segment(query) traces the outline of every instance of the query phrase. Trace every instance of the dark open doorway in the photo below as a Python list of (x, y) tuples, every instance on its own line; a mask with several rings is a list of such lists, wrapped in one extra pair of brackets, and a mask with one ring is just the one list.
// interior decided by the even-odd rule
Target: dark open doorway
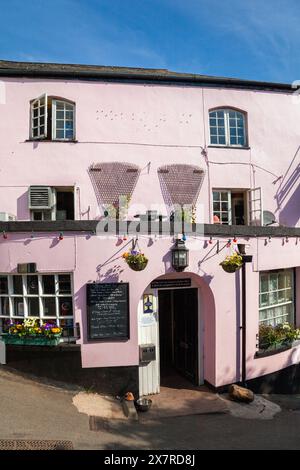
[(199, 382), (198, 365), (198, 289), (194, 288), (189, 288), (185, 289), (174, 289), (160, 290), (158, 295), (159, 303), (159, 326), (160, 348), (160, 369), (161, 383), (163, 384), (165, 379), (177, 373), (184, 377), (197, 386)]

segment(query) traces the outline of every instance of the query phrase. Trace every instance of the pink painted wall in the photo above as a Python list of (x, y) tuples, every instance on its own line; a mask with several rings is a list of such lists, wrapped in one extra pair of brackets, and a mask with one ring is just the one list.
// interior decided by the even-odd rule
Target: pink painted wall
[[(29, 185), (38, 184), (58, 186), (74, 185), (78, 188), (76, 202), (76, 219), (88, 217), (82, 214), (90, 207), (91, 220), (99, 215), (96, 198), (87, 171), (91, 163), (116, 161), (136, 163), (142, 170), (130, 204), (144, 204), (145, 210), (155, 204), (164, 205), (156, 169), (163, 164), (188, 163), (202, 167), (207, 172), (198, 198), (204, 209), (204, 221), (209, 223), (209, 207), (212, 188), (247, 188), (261, 185), (263, 192), (264, 208), (273, 211), (282, 224), (299, 226), (299, 212), (297, 204), (299, 190), (297, 185), (300, 107), (295, 104), (291, 95), (283, 93), (193, 87), (54, 80), (14, 79), (6, 78), (6, 104), (0, 104), (0, 210), (16, 214), (19, 220), (28, 220), (27, 191)], [(159, 239), (150, 246), (147, 238), (141, 238), (140, 245), (150, 259), (147, 269), (141, 273), (132, 272), (119, 256), (116, 239), (107, 240), (102, 237), (71, 233), (58, 243), (56, 234), (38, 234), (32, 241), (29, 234), (10, 235), (8, 240), (0, 239), (0, 272), (14, 272), (18, 262), (36, 261), (41, 272), (69, 271), (74, 273), (75, 316), (82, 326), (82, 367), (133, 365), (138, 364), (137, 329), (137, 304), (145, 288), (153, 279), (170, 271), (169, 253), (172, 239)], [(201, 261), (212, 247), (201, 240), (196, 247), (190, 246), (190, 265), (187, 271), (201, 277), (205, 324), (205, 378), (215, 385), (223, 385), (239, 379), (240, 359), (238, 280), (235, 275), (225, 274), (218, 265), (226, 254), (226, 249), (205, 261)], [(253, 255), (253, 266), (248, 267), (248, 348), (247, 352), (249, 377), (255, 377), (299, 361), (298, 349), (267, 358), (253, 359), (258, 328), (258, 270), (300, 266), (300, 250), (293, 239), (283, 245), (281, 240), (274, 240), (265, 246), (265, 240), (251, 240), (249, 250)], [(87, 281), (130, 281), (131, 336), (129, 341), (122, 343), (86, 343), (85, 285)], [(76, 137), (79, 143), (27, 142), (29, 135), (29, 101), (45, 92), (49, 95), (61, 96), (76, 102)], [(210, 164), (208, 169), (200, 149), (208, 144), (208, 110), (217, 106), (233, 106), (244, 110), (248, 113), (249, 149), (208, 148), (207, 153)], [(276, 175), (285, 177), (274, 184)], [(104, 264), (111, 255), (115, 261)]]

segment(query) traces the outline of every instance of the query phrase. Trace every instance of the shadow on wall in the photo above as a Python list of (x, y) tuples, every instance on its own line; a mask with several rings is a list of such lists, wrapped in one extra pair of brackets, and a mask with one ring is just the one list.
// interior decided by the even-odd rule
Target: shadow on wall
[(277, 206), (276, 212), (278, 213), (279, 224), (287, 226), (295, 226), (299, 220), (299, 211), (297, 201), (299, 200), (300, 190), (299, 184), (300, 164), (294, 165), (299, 154), (300, 146), (298, 147), (291, 161), (291, 162), (282, 178), (275, 195)]
[[(299, 208), (300, 194), (300, 185), (298, 185), (292, 194), (286, 202), (283, 208), (279, 213), (279, 223), (283, 225), (290, 226), (295, 226), (299, 222), (300, 214)], [(298, 171), (300, 174), (300, 165)]]

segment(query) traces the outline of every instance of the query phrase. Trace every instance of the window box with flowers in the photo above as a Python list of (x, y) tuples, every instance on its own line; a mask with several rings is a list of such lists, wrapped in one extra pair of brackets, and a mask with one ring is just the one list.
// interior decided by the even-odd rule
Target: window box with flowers
[(48, 346), (55, 346), (59, 344), (62, 332), (62, 329), (54, 323), (40, 323), (39, 319), (28, 317), (23, 322), (17, 321), (10, 323), (8, 333), (2, 335), (2, 340), (7, 344), (29, 345)]
[(259, 351), (257, 351), (256, 356), (260, 357), (277, 353), (284, 351), (291, 348), (297, 343), (300, 338), (300, 329), (296, 328), (288, 322), (284, 322), (286, 323), (279, 324), (275, 326), (263, 324), (259, 325), (259, 345)]
[(129, 252), (125, 252), (122, 256), (131, 269), (135, 270), (136, 271), (141, 271), (145, 269), (148, 263), (148, 259), (144, 254), (139, 251), (138, 251), (133, 250)]

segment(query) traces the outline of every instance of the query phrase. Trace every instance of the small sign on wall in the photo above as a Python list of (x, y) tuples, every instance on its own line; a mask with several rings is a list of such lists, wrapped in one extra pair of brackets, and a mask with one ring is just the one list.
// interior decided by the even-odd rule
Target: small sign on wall
[(146, 314), (152, 314), (154, 313), (153, 300), (153, 295), (151, 294), (144, 294), (143, 297), (143, 313)]

